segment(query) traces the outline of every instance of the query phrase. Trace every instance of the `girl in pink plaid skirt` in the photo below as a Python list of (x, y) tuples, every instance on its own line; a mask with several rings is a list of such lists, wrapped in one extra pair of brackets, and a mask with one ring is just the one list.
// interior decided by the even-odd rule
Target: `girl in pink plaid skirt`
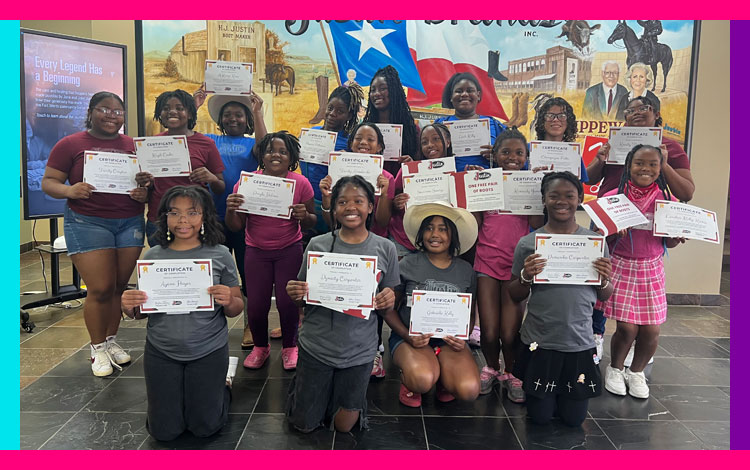
[[(606, 317), (617, 320), (617, 328), (611, 340), (611, 364), (607, 367), (605, 388), (614, 394), (623, 395), (627, 393), (638, 398), (648, 398), (649, 391), (643, 370), (657, 349), (660, 326), (666, 319), (667, 308), (663, 262), (662, 258), (666, 248), (673, 248), (685, 239), (656, 237), (651, 234), (656, 199), (676, 200), (670, 193), (660, 168), (668, 161), (664, 144), (659, 148), (646, 145), (637, 145), (628, 154), (619, 187), (603, 195), (625, 194), (646, 217), (649, 222), (620, 232), (610, 239), (614, 292), (608, 302), (597, 302), (596, 308), (603, 309)], [(630, 369), (624, 369), (624, 360), (631, 346), (636, 339), (635, 353)]]

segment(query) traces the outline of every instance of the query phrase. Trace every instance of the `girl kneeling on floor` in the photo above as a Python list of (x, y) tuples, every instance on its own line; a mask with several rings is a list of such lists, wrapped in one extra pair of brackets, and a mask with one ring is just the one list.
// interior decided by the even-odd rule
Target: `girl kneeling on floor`
[(606, 301), (614, 291), (610, 281), (611, 265), (605, 245), (605, 256), (596, 259), (593, 265), (603, 281), (600, 286), (552, 284), (535, 284), (532, 279), (544, 269), (546, 261), (535, 252), (535, 234), (553, 234), (598, 235), (576, 224), (575, 213), (583, 199), (583, 188), (578, 178), (570, 172), (553, 172), (542, 179), (542, 198), (549, 221), (536, 231), (521, 238), (515, 250), (509, 294), (514, 302), (521, 302), (528, 298), (527, 313), (521, 328), (521, 350), (517, 353), (513, 374), (523, 381), (528, 416), (537, 424), (547, 424), (556, 412), (567, 426), (579, 426), (586, 417), (589, 398), (600, 395), (602, 384), (599, 368), (595, 363), (596, 349), (591, 333), (592, 309), (597, 300)]
[[(298, 347), (299, 355), (296, 374), (290, 386), (287, 410), (288, 419), (293, 427), (303, 432), (310, 432), (322, 425), (343, 432), (349, 432), (359, 420), (360, 428), (366, 427), (366, 394), (377, 344), (377, 319), (374, 311), (366, 321), (319, 305), (306, 305), (302, 325), (299, 331)], [(375, 310), (392, 309), (395, 296), (392, 289), (399, 284), (398, 260), (393, 242), (369, 232), (375, 200), (373, 186), (360, 176), (342, 177), (332, 188), (330, 209), (334, 225), (332, 232), (315, 237), (309, 242), (297, 280), (290, 280), (287, 285), (287, 294), (300, 306), (308, 290), (306, 254), (313, 251), (358, 255), (377, 256), (377, 267), (381, 272), (375, 303)]]
[[(181, 259), (212, 259), (214, 285), (207, 290), (214, 297), (214, 311), (195, 311), (184, 314), (149, 314), (144, 359), (144, 371), (148, 403), (147, 418), (147, 429), (155, 439), (163, 441), (173, 440), (187, 430), (199, 437), (207, 437), (219, 432), (227, 422), (230, 394), (227, 366), (229, 360), (228, 334), (226, 317), (235, 317), (242, 312), (244, 305), (233, 258), (228, 249), (223, 244), (223, 230), (218, 220), (212, 199), (207, 190), (197, 186), (174, 186), (166, 191), (158, 207), (156, 239), (160, 243), (144, 254), (144, 260)], [(147, 300), (146, 292), (129, 289), (123, 293), (121, 301), (123, 312), (132, 317)]]
[(461, 400), (473, 400), (478, 397), (480, 385), (479, 374), (472, 353), (465, 340), (448, 335), (441, 339), (432, 338), (432, 334), (409, 336), (412, 291), (418, 290), (463, 293), (470, 293), (472, 297), (472, 313), (474, 309), (476, 290), (476, 275), (471, 265), (457, 256), (473, 246), (477, 236), (477, 221), (468, 211), (437, 203), (432, 203), (409, 207), (405, 213), (404, 222), (405, 231), (419, 251), (404, 257), (399, 264), (401, 284), (397, 289), (395, 305), (398, 311), (391, 309), (386, 313), (385, 319), (393, 331), (388, 342), (394, 362), (402, 371), (402, 382), (399, 393), (399, 402), (410, 407), (420, 407), (422, 394), (427, 393), (437, 382), (436, 393), (438, 401), (449, 402), (457, 398)]

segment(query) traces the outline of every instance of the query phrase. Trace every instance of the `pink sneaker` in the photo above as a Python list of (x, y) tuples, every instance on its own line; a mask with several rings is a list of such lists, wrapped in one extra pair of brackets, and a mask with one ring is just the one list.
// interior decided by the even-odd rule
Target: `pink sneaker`
[(480, 372), (480, 394), (483, 395), (490, 393), (492, 390), (494, 385), (498, 382), (498, 378), (500, 375), (500, 373), (488, 366), (484, 366)]
[(296, 369), (297, 362), (298, 358), (298, 349), (295, 345), (294, 347), (282, 348), (281, 355), (283, 367), (286, 370), (292, 370)]
[(474, 327), (470, 335), (469, 340), (468, 342), (470, 346), (479, 347), (480, 347), (481, 337), (481, 331), (479, 326), (474, 326)]
[(451, 394), (444, 388), (439, 381), (436, 385), (436, 397), (438, 401), (445, 403), (455, 400), (455, 396)]
[(243, 363), (243, 367), (251, 369), (258, 369), (262, 367), (268, 358), (270, 354), (270, 346), (263, 347), (255, 346), (251, 352), (246, 358)]
[(523, 382), (519, 379), (515, 377), (512, 373), (506, 373), (505, 376), (507, 377), (502, 383), (503, 387), (507, 389), (507, 395), (509, 400), (515, 403), (525, 403), (525, 393), (523, 389)]
[(383, 363), (383, 359), (381, 353), (377, 352), (373, 362), (373, 368), (371, 372), (371, 376), (378, 378), (384, 378), (386, 374)]
[(400, 386), (399, 396), (399, 400), (403, 405), (414, 408), (417, 408), (421, 406), (421, 394), (412, 392), (402, 383)]

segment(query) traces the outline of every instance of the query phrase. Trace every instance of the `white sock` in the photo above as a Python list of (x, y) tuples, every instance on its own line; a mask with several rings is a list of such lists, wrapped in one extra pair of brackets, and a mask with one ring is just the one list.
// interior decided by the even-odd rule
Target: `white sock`
[(227, 378), (232, 378), (235, 376), (238, 363), (238, 357), (234, 356), (230, 356), (229, 361), (227, 373)]
[(111, 343), (115, 342), (116, 336), (117, 335), (106, 336), (106, 341), (107, 343)]
[(105, 350), (106, 348), (106, 340), (105, 342), (97, 344), (95, 344), (91, 343), (91, 353), (92, 357), (94, 355), (96, 351)]

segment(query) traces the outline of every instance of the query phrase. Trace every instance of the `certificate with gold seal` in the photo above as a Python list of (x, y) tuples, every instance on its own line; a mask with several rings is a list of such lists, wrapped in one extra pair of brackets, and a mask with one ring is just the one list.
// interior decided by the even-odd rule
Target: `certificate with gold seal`
[(434, 338), (441, 338), (445, 336), (453, 336), (457, 338), (467, 340), (469, 336), (469, 329), (472, 300), (472, 295), (468, 293), (458, 293), (423, 291), (414, 290), (411, 296), (412, 300), (410, 316), (409, 335), (414, 336), (424, 334), (432, 334)]
[(146, 292), (148, 299), (141, 307), (141, 312), (150, 313), (186, 314), (195, 311), (214, 311), (213, 296), (208, 293), (208, 288), (213, 285), (212, 260), (208, 259), (169, 259), (167, 260), (138, 260), (137, 265), (137, 282), (139, 290)]
[(541, 284), (601, 285), (601, 280), (598, 272), (594, 269), (593, 262), (604, 255), (605, 236), (537, 233), (535, 237), (535, 253), (541, 254), (546, 263), (543, 271), (534, 277), (534, 283)]

